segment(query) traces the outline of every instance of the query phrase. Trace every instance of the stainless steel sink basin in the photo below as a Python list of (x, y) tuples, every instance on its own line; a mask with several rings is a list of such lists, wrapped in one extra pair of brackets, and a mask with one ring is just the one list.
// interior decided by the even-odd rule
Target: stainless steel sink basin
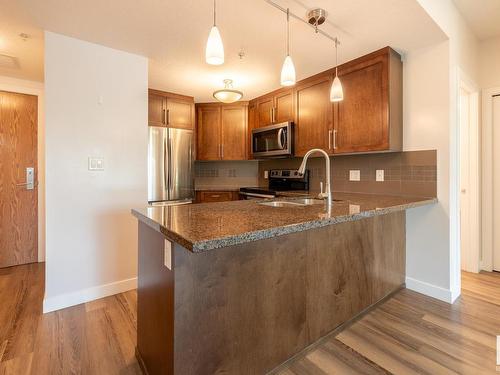
[(266, 202), (261, 202), (258, 204), (262, 205), (274, 207), (286, 207), (301, 206), (305, 206), (305, 204), (292, 202), (288, 201), (268, 201)]
[(321, 204), (325, 204), (326, 201), (321, 199), (307, 198), (303, 198), (299, 199), (295, 199), (292, 201), (303, 205), (310, 205)]

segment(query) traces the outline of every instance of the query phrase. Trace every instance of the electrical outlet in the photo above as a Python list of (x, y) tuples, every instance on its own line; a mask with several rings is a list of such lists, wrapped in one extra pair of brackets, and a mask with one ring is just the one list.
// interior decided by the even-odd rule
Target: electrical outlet
[(349, 213), (352, 214), (356, 214), (360, 213), (360, 205), (357, 205), (349, 204)]
[(264, 173), (264, 179), (268, 179), (269, 177), (269, 171), (265, 170)]
[(376, 170), (376, 181), (379, 182), (383, 182), (384, 180), (384, 170)]
[(349, 173), (349, 180), (352, 181), (360, 181), (360, 170), (350, 170)]

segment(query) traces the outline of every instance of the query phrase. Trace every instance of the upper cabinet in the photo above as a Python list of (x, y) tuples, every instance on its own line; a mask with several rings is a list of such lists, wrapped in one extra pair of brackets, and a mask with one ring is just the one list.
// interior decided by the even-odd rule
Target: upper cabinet
[(196, 105), (197, 111), (197, 160), (246, 160), (248, 155), (247, 152), (247, 145), (248, 141), (247, 134), (248, 102), (238, 102), (240, 103), (229, 104), (209, 103)]
[(155, 90), (150, 89), (149, 92), (148, 115), (148, 122), (150, 126), (163, 126), (177, 128), (187, 129), (191, 130), (194, 129), (194, 100), (192, 97)]
[(334, 153), (351, 153), (402, 150), (402, 62), (399, 54), (390, 48), (386, 48), (345, 64), (339, 67), (339, 75), (344, 89), (344, 100), (334, 105)]
[(333, 129), (333, 107), (330, 101), (329, 96), (332, 80), (331, 75), (323, 75), (318, 77), (313, 77), (298, 84), (295, 89), (296, 105), (296, 116), (294, 133), (295, 137), (295, 155), (302, 156), (308, 151), (313, 148), (320, 148), (332, 152), (333, 150), (333, 139), (332, 135)]
[(260, 127), (277, 123), (289, 121), (294, 121), (293, 89), (282, 89), (254, 100), (257, 110), (257, 127)]

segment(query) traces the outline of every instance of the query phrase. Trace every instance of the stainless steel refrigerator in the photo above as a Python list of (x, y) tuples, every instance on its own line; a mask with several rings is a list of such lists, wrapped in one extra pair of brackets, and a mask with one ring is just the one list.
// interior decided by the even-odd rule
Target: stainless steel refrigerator
[(193, 131), (188, 130), (149, 126), (148, 163), (148, 200), (150, 204), (157, 205), (180, 204), (192, 202), (194, 196), (193, 175), (193, 163), (194, 159), (193, 150)]

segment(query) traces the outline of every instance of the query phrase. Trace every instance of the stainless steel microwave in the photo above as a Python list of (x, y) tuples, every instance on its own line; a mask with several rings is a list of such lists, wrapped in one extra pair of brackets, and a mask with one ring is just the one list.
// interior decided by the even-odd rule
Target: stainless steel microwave
[(252, 136), (251, 140), (252, 148), (252, 155), (255, 157), (285, 157), (293, 155), (293, 122), (284, 122), (278, 124), (257, 128), (252, 130)]

